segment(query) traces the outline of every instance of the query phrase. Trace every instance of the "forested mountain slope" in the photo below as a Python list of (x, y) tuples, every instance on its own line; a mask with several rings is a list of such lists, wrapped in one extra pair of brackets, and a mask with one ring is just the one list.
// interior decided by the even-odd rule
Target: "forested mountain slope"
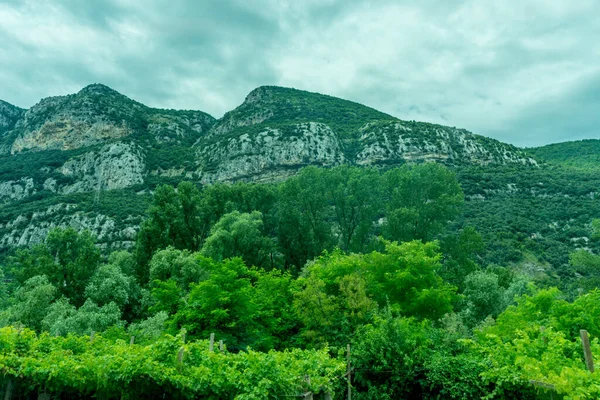
[(594, 139), (583, 140), (552, 144), (536, 148), (528, 149), (528, 151), (544, 161), (552, 164), (568, 166), (586, 169), (584, 168), (596, 169), (600, 168), (600, 140)]
[(215, 123), (214, 117), (199, 111), (181, 111), (152, 109), (134, 101), (103, 85), (95, 84), (86, 87), (76, 94), (44, 99), (26, 111), (6, 106), (1, 109), (7, 130), (2, 133), (0, 146), (0, 246), (5, 249), (38, 242), (53, 225), (69, 225), (81, 229), (91, 229), (104, 243), (125, 242), (133, 239), (148, 197), (146, 189), (173, 176), (183, 177), (185, 169), (193, 165), (192, 144)]
[(589, 221), (600, 214), (596, 198), (600, 181), (593, 172), (583, 170), (577, 161), (556, 161), (565, 145), (573, 155), (585, 147), (587, 165), (595, 165), (597, 142), (586, 141), (525, 150), (456, 128), (412, 121), (403, 121), (363, 105), (329, 96), (292, 89), (268, 86), (253, 90), (241, 105), (218, 120), (200, 111), (157, 110), (147, 107), (103, 85), (93, 84), (75, 94), (44, 99), (27, 111), (0, 102), (0, 250), (5, 253), (17, 247), (40, 242), (53, 226), (67, 226), (91, 230), (103, 247), (114, 248), (131, 246), (144, 215), (151, 193), (158, 184), (188, 180), (201, 184), (238, 181), (278, 182), (307, 165), (330, 166), (345, 164), (383, 168), (410, 163), (433, 161), (443, 163), (456, 171), (466, 196), (464, 216), (459, 225), (473, 225), (485, 236), (487, 244), (486, 263), (515, 263), (551, 276), (557, 268), (565, 269), (569, 250), (586, 246), (589, 238)]
[[(559, 396), (578, 393), (578, 398), (599, 398), (598, 376), (587, 372), (579, 340), (582, 327), (595, 339), (600, 335), (600, 210), (597, 142), (588, 140), (525, 150), (454, 128), (398, 119), (356, 103), (292, 89), (264, 87), (254, 90), (241, 106), (217, 120), (199, 111), (158, 110), (146, 107), (102, 85), (92, 85), (73, 95), (45, 99), (27, 111), (0, 103), (0, 335), (0, 388), (30, 397), (40, 395), (62, 398), (267, 398), (329, 391), (337, 399), (348, 387), (361, 398), (541, 399), (532, 380), (554, 389)], [(351, 386), (342, 375), (347, 357), (353, 368)], [(597, 340), (592, 340), (592, 353), (600, 354)]]

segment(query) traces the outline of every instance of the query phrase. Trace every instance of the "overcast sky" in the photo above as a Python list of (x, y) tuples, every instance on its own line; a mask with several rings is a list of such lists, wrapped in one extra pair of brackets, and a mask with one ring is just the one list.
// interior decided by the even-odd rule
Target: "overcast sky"
[(417, 1), (285, 0), (137, 0), (74, 0), (54, 1), (0, 0), (0, 98), (26, 109), (44, 97), (76, 92), (89, 83), (103, 83), (130, 97), (153, 107), (199, 109), (218, 117), (241, 103), (248, 92), (260, 85), (279, 85), (324, 93), (356, 101), (404, 119), (433, 122), (463, 128), (521, 146), (527, 146), (586, 138), (600, 138), (600, 0), (421, 0)]

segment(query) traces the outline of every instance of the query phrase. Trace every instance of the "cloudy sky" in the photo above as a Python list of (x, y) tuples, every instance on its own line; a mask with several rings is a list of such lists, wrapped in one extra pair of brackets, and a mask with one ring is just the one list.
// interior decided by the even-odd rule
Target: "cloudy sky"
[(0, 0), (0, 99), (28, 108), (43, 97), (72, 93), (91, 83), (104, 83), (126, 95), (153, 107), (199, 109), (218, 117), (241, 103), (248, 92), (259, 85), (280, 85), (324, 93), (360, 102), (404, 119), (413, 119), (460, 127), (518, 145), (528, 146), (600, 136), (600, 0), (388, 0), (370, 1), (340, 0), (129, 0)]

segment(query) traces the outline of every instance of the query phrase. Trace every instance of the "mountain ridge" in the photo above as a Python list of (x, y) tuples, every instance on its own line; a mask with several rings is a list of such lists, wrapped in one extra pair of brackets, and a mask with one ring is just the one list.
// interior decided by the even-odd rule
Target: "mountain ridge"
[(186, 179), (200, 184), (243, 181), (270, 182), (284, 179), (307, 165), (330, 166), (346, 164), (368, 167), (387, 168), (409, 163), (440, 162), (454, 168), (472, 167), (477, 168), (538, 168), (540, 162), (526, 150), (461, 129), (423, 122), (404, 121), (361, 104), (322, 94), (274, 86), (262, 86), (251, 91), (239, 106), (217, 119), (202, 111), (160, 109), (148, 107), (102, 84), (90, 84), (74, 94), (45, 98), (27, 110), (7, 106), (11, 113), (11, 128), (0, 134), (0, 234), (0, 252), (39, 242), (53, 226), (68, 226), (91, 230), (105, 246), (126, 247), (132, 243), (154, 188), (161, 183), (175, 184)]

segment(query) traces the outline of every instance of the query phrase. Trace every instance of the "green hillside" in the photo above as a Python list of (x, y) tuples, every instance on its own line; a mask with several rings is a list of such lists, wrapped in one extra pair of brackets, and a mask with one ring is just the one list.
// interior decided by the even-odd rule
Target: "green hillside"
[[(581, 351), (580, 330), (585, 328), (592, 338), (591, 351), (600, 355), (600, 201), (597, 141), (581, 141), (525, 150), (457, 128), (393, 118), (363, 105), (312, 92), (265, 86), (251, 92), (242, 105), (218, 120), (200, 111), (154, 110), (98, 83), (71, 95), (45, 99), (26, 111), (0, 103), (0, 202), (0, 385), (22, 398), (203, 398), (261, 399), (283, 397), (344, 398), (349, 385), (355, 399), (492, 399), (599, 398), (599, 377), (587, 372)], [(532, 380), (553, 392), (538, 391)], [(348, 360), (352, 381), (347, 380)]]
[(549, 163), (584, 169), (596, 169), (600, 167), (600, 140), (594, 139), (559, 143), (535, 148), (527, 149), (540, 159)]
[(233, 131), (234, 129), (252, 125), (264, 124), (270, 126), (288, 125), (305, 122), (321, 122), (327, 124), (345, 139), (356, 138), (359, 133), (359, 129), (369, 122), (384, 120), (397, 120), (396, 118), (361, 104), (326, 95), (295, 89), (272, 86), (263, 86), (252, 91), (247, 97), (244, 103), (235, 109), (225, 114), (214, 126), (211, 134), (216, 135)]

